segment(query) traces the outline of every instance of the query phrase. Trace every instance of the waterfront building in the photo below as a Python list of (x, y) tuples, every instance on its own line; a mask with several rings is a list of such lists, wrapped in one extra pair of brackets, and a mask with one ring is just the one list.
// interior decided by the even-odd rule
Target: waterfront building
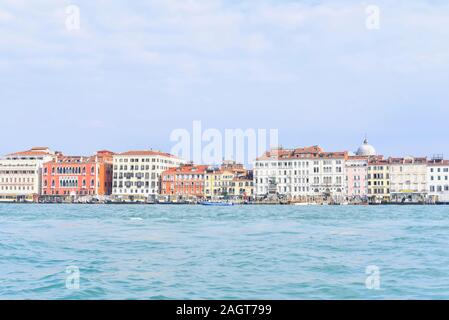
[(369, 158), (366, 156), (349, 156), (346, 162), (346, 168), (347, 192), (348, 200), (352, 202), (363, 202), (367, 201), (368, 191), (368, 164)]
[(111, 151), (98, 151), (94, 156), (66, 156), (62, 154), (58, 154), (56, 158), (51, 161), (44, 163), (42, 173), (42, 201), (81, 201), (104, 200), (103, 198), (111, 194), (112, 188), (112, 166), (113, 154)]
[(347, 196), (349, 201), (357, 203), (362, 202), (367, 202), (368, 198), (368, 166), (369, 160), (375, 158), (382, 159), (382, 156), (378, 156), (375, 148), (369, 144), (368, 140), (365, 138), (363, 142), (356, 151), (354, 155), (350, 155), (346, 161), (346, 176)]
[(177, 167), (184, 163), (184, 160), (164, 152), (149, 150), (144, 151), (132, 151), (116, 154), (113, 156), (113, 197), (119, 200), (128, 201), (152, 201), (159, 195), (160, 189), (160, 182), (161, 174), (170, 168)]
[(428, 161), (427, 170), (427, 178), (428, 192), (429, 200), (434, 203), (449, 203), (449, 160), (443, 160), (443, 156), (435, 156), (430, 160)]
[(368, 190), (368, 201), (371, 203), (385, 203), (390, 201), (390, 182), (389, 161), (379, 157), (374, 157), (368, 160), (368, 172), (367, 176), (368, 184), (367, 182)]
[(406, 157), (402, 158), (389, 158), (390, 186), (391, 202), (400, 203), (410, 202), (414, 203), (426, 201), (428, 192), (427, 187), (427, 158), (423, 157), (422, 158), (412, 157)]
[(254, 185), (252, 171), (245, 169), (242, 164), (237, 163), (233, 161), (224, 161), (220, 167), (210, 167), (206, 170), (205, 177), (205, 197), (210, 200), (218, 200), (223, 198), (242, 199), (249, 199), (253, 197), (254, 193)]
[(205, 197), (208, 199), (215, 199), (219, 197), (219, 185), (221, 178), (221, 171), (219, 167), (210, 167), (206, 170), (205, 175)]
[(206, 165), (200, 165), (196, 166), (191, 163), (177, 167), (170, 168), (161, 174), (161, 196), (166, 197), (166, 200), (171, 201), (175, 199), (190, 199), (199, 200), (205, 198), (205, 177), (208, 166)]
[(51, 151), (46, 147), (36, 147), (29, 150), (6, 155), (0, 159), (0, 202), (30, 202), (37, 201), (40, 193), (41, 195), (41, 176), (43, 163), (50, 161), (55, 157), (55, 153)]
[(255, 194), (257, 198), (266, 198), (274, 189), (278, 197), (293, 201), (332, 201), (339, 202), (343, 201), (346, 195), (346, 185), (345, 162), (348, 156), (348, 152), (326, 152), (321, 148), (316, 146), (302, 148), (290, 149), (279, 148), (268, 151), (254, 162), (254, 168)]
[(254, 195), (254, 187), (253, 172), (249, 170), (245, 173), (247, 174), (235, 176), (233, 182), (234, 186), (234, 190), (233, 197), (235, 198), (248, 200), (249, 199), (253, 199)]
[(310, 174), (311, 188), (313, 192), (313, 198), (323, 199), (325, 201), (330, 201), (339, 203), (344, 202), (347, 194), (346, 177), (346, 167), (345, 163), (348, 157), (348, 152), (324, 152), (319, 154), (318, 158), (313, 160)]
[(235, 191), (234, 188), (234, 181), (238, 174), (232, 170), (230, 169), (225, 169), (221, 168), (220, 170), (220, 174), (218, 184), (218, 194), (219, 196), (227, 199), (232, 197), (233, 196)]
[(260, 157), (255, 160), (254, 167), (254, 189), (255, 197), (261, 199), (272, 197), (284, 198), (296, 201), (306, 201), (311, 194), (310, 185), (310, 177), (309, 177), (312, 161), (324, 150), (317, 146), (292, 149), (275, 148), (266, 152)]

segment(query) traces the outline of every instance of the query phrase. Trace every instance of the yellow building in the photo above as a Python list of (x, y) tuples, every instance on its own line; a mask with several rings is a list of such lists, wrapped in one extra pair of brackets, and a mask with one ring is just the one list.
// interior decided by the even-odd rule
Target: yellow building
[(391, 188), (391, 201), (397, 203), (402, 203), (409, 202), (416, 203), (425, 202), (428, 193), (427, 186), (427, 158), (406, 157), (404, 158), (389, 158), (389, 164)]
[(212, 168), (207, 170), (205, 176), (205, 195), (207, 199), (239, 198), (243, 199), (244, 198), (252, 197), (254, 193), (254, 185), (252, 175), (250, 175), (248, 170), (244, 169), (242, 165), (226, 160), (220, 168)]
[(367, 177), (368, 181), (368, 199), (370, 203), (375, 203), (390, 202), (390, 182), (389, 163), (387, 160), (379, 159), (370, 159), (368, 167), (368, 173)]
[(234, 197), (244, 198), (248, 199), (249, 198), (253, 198), (254, 196), (254, 182), (252, 178), (252, 176), (248, 175), (249, 176), (237, 177), (235, 178), (233, 182), (234, 182)]
[(220, 186), (219, 191), (222, 197), (228, 198), (232, 198), (235, 194), (235, 185), (234, 180), (237, 176), (237, 175), (234, 171), (227, 169), (221, 171), (220, 180), (219, 186)]

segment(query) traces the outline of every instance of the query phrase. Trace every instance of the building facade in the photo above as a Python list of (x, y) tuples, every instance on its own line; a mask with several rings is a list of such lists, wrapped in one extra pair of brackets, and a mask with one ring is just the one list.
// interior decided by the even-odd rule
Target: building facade
[(252, 200), (254, 197), (254, 182), (253, 175), (252, 171), (248, 171), (246, 175), (237, 176), (235, 177), (233, 182), (234, 190), (233, 197), (235, 198), (247, 200)]
[(443, 160), (442, 156), (440, 157), (435, 157), (431, 160), (428, 161), (427, 172), (427, 178), (428, 194), (430, 202), (435, 203), (449, 203), (449, 160)]
[(314, 159), (312, 163), (312, 168), (310, 171), (311, 188), (313, 192), (313, 198), (323, 199), (324, 201), (343, 202), (346, 200), (347, 191), (346, 180), (346, 161), (348, 156), (348, 152), (324, 152), (319, 154), (318, 159)]
[(79, 156), (66, 156), (60, 154), (53, 160), (44, 164), (42, 174), (42, 197), (43, 201), (73, 201), (83, 199), (87, 201), (96, 198), (110, 195), (112, 190), (112, 165), (113, 153), (109, 151), (99, 151), (96, 155), (87, 157)]
[(211, 167), (206, 170), (205, 175), (205, 195), (206, 199), (212, 200), (217, 199), (221, 196), (220, 191), (220, 186), (219, 186), (221, 179), (221, 172), (220, 168), (216, 167)]
[(346, 162), (346, 169), (347, 191), (348, 200), (352, 202), (366, 202), (368, 194), (368, 157), (364, 156), (349, 156)]
[(293, 149), (274, 149), (267, 152), (255, 161), (254, 168), (255, 196), (259, 198), (265, 198), (274, 191), (278, 197), (293, 201), (334, 201), (339, 202), (343, 201), (346, 196), (346, 176), (345, 163), (348, 156), (348, 152), (326, 152), (321, 148), (316, 146)]
[(30, 202), (37, 201), (41, 191), (41, 187), (42, 167), (45, 162), (51, 161), (55, 157), (55, 153), (44, 147), (36, 147), (29, 150), (10, 154), (0, 159), (0, 202)]
[(428, 193), (427, 184), (427, 158), (406, 157), (402, 158), (389, 158), (390, 184), (391, 202), (402, 203), (413, 202), (411, 203), (426, 202)]
[(158, 151), (149, 150), (147, 151), (131, 151), (114, 155), (113, 160), (113, 197), (118, 200), (129, 201), (143, 201), (154, 200), (160, 193), (160, 180), (162, 173), (170, 168), (177, 167), (184, 163), (184, 161), (170, 154)]
[(245, 169), (242, 164), (239, 164), (233, 161), (224, 161), (222, 165), (218, 168), (210, 168), (206, 170), (205, 177), (205, 197), (208, 199), (216, 200), (224, 198), (229, 199), (246, 199), (248, 200), (252, 198), (254, 194), (254, 184), (252, 175), (252, 171)]
[(324, 151), (318, 146), (304, 148), (290, 149), (277, 148), (270, 150), (256, 160), (254, 164), (254, 193), (256, 198), (261, 199), (272, 197), (277, 197), (290, 199), (296, 201), (306, 201), (311, 194), (310, 179), (310, 173), (313, 159), (317, 158), (319, 153)]
[(373, 204), (385, 203), (390, 201), (390, 179), (389, 164), (388, 160), (380, 158), (373, 158), (368, 161), (367, 188), (368, 186), (368, 201)]
[(168, 201), (175, 199), (192, 199), (199, 200), (205, 198), (205, 177), (208, 166), (204, 165), (196, 166), (192, 164), (186, 164), (179, 167), (174, 167), (164, 171), (161, 175), (161, 196), (165, 196)]

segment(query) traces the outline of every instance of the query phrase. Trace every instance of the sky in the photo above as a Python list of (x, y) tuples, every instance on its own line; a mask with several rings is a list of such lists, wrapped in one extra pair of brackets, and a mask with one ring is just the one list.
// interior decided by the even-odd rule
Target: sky
[[(375, 1), (339, 0), (323, 1), (237, 0), (72, 0), (0, 0), (0, 155), (41, 145), (73, 155), (88, 155), (105, 148), (117, 152), (150, 148), (169, 151), (173, 145), (169, 138), (172, 131), (181, 128), (192, 130), (193, 121), (200, 120), (204, 129), (278, 129), (280, 144), (285, 147), (319, 145), (329, 151), (356, 150), (366, 134), (379, 153), (389, 156), (449, 154), (449, 2), (424, 0)], [(370, 4), (379, 7), (379, 29), (367, 28), (367, 8)], [(67, 24), (73, 16), (72, 5), (79, 9), (79, 29)]]

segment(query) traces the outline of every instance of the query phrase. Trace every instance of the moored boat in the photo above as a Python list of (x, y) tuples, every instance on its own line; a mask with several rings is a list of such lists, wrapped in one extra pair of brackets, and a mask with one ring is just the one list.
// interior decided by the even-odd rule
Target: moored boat
[(231, 202), (215, 202), (203, 201), (205, 202), (200, 202), (201, 205), (210, 206), (232, 206), (235, 204)]

